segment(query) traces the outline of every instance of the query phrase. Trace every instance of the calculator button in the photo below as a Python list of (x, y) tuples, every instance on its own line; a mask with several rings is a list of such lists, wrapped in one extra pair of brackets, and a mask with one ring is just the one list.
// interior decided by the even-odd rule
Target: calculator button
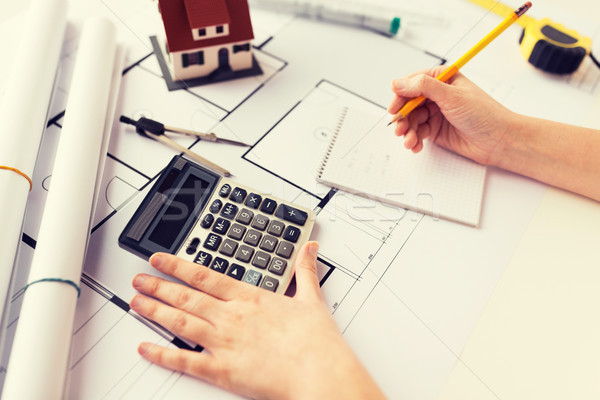
[(308, 214), (305, 212), (284, 204), (281, 204), (277, 209), (275, 216), (298, 225), (303, 226), (308, 218)]
[(300, 229), (296, 227), (292, 226), (288, 226), (285, 230), (284, 234), (283, 235), (283, 239), (284, 239), (293, 243), (296, 243), (301, 233)]
[(256, 215), (256, 216), (253, 221), (251, 226), (262, 231), (265, 230), (266, 227), (269, 222), (269, 218), (266, 217), (262, 215)]
[(275, 292), (278, 286), (278, 280), (274, 278), (267, 276), (265, 276), (261, 284), (260, 283), (260, 287), (270, 291)]
[(230, 221), (223, 218), (217, 218), (217, 219), (212, 229), (213, 232), (220, 234), (225, 234), (231, 224), (231, 222)]
[(252, 270), (248, 270), (244, 276), (244, 277), (242, 281), (245, 282), (249, 283), (257, 287), (259, 283), (261, 278), (262, 278), (262, 274), (256, 271)]
[(209, 266), (211, 261), (212, 261), (212, 255), (203, 251), (200, 251), (194, 260), (194, 262), (200, 265), (207, 266)]
[(212, 269), (218, 272), (223, 273), (224, 273), (229, 265), (228, 261), (224, 259), (216, 256), (213, 262), (210, 267), (210, 269)]
[(215, 217), (211, 214), (206, 214), (200, 223), (202, 227), (207, 229), (210, 228), (210, 227), (214, 221)]
[(243, 226), (238, 224), (232, 224), (228, 234), (228, 238), (229, 237), (235, 240), (241, 240), (246, 230), (247, 229)]
[(229, 198), (229, 199), (238, 203), (242, 203), (243, 202), (245, 198), (247, 193), (246, 190), (236, 187), (231, 194)]
[(261, 269), (265, 269), (267, 266), (270, 260), (270, 255), (266, 253), (259, 251), (257, 251), (252, 261), (252, 265)]
[(267, 233), (278, 237), (281, 236), (285, 226), (284, 224), (278, 221), (271, 221), (267, 230)]
[(247, 209), (242, 209), (239, 213), (236, 219), (236, 221), (241, 223), (245, 225), (248, 225), (252, 219), (254, 215), (255, 214), (251, 211)]
[(250, 247), (245, 245), (241, 245), (238, 250), (235, 256), (236, 259), (246, 263), (249, 262), (254, 252), (254, 249)]
[(293, 244), (283, 241), (281, 241), (276, 251), (276, 254), (280, 256), (285, 258), (289, 258), (293, 252), (294, 248)]
[(233, 219), (236, 215), (238, 211), (238, 207), (236, 205), (229, 203), (227, 203), (222, 210), (220, 215), (228, 219)]
[(227, 197), (231, 191), (231, 186), (228, 184), (226, 184), (222, 186), (219, 192), (219, 195), (222, 197)]
[(274, 200), (266, 198), (263, 202), (260, 207), (260, 211), (261, 211), (268, 214), (273, 214), (277, 206), (277, 204)]
[(246, 235), (244, 239), (244, 242), (252, 246), (257, 246), (262, 236), (263, 235), (259, 232), (255, 230), (250, 229)]
[(254, 209), (258, 208), (262, 200), (261, 196), (254, 193), (250, 193), (247, 198), (244, 204), (249, 207)]
[(198, 238), (194, 238), (191, 242), (186, 249), (186, 253), (190, 255), (195, 253), (200, 243), (200, 239)]
[(268, 271), (278, 275), (282, 275), (284, 272), (287, 266), (287, 262), (285, 260), (275, 257), (272, 260), (271, 264), (269, 267)]
[(238, 246), (238, 243), (230, 239), (225, 239), (223, 242), (219, 251), (222, 254), (226, 256), (233, 256)]
[(223, 202), (221, 200), (217, 199), (215, 199), (211, 205), (209, 209), (209, 211), (216, 214), (217, 213), (220, 211), (222, 206), (223, 206)]
[(222, 237), (212, 233), (210, 233), (205, 241), (203, 246), (208, 249), (211, 250), (217, 250), (222, 240)]
[(240, 280), (241, 280), (244, 275), (245, 271), (245, 269), (243, 266), (233, 263), (226, 274), (227, 275), (235, 279)]
[(267, 235), (263, 238), (263, 239), (259, 247), (264, 250), (269, 252), (273, 252), (276, 246), (278, 241), (275, 237)]

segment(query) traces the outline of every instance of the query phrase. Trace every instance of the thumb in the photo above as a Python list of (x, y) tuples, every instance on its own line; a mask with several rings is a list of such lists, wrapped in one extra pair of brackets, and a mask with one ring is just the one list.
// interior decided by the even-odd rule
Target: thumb
[(423, 96), (437, 103), (446, 101), (454, 95), (454, 86), (436, 79), (428, 75), (420, 74), (409, 78), (396, 79), (392, 83), (392, 90), (400, 96), (407, 97), (414, 97)]
[(296, 286), (297, 285), (295, 297), (303, 299), (321, 299), (321, 297), (316, 263), (319, 246), (317, 242), (309, 242), (300, 248), (300, 250), (295, 261)]

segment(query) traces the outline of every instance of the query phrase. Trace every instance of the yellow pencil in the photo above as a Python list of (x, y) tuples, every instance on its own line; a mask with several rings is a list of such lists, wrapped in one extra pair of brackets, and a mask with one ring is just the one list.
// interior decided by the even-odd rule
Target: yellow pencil
[[(531, 7), (531, 2), (527, 2), (522, 6), (504, 19), (500, 24), (481, 40), (472, 48), (455, 62), (435, 78), (440, 81), (445, 82), (457, 73), (461, 67), (462, 67), (513, 23)], [(412, 111), (427, 99), (423, 96), (419, 96), (408, 101), (394, 117), (388, 126), (408, 116), (411, 111)]]

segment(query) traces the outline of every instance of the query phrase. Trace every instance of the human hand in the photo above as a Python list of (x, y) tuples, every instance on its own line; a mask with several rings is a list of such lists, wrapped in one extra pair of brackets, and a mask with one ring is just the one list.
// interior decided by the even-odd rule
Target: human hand
[(405, 147), (417, 153), (423, 149), (423, 140), (428, 138), (437, 144), (484, 165), (497, 164), (499, 145), (510, 128), (509, 123), (516, 115), (497, 102), (459, 72), (446, 83), (434, 79), (447, 67), (441, 66), (431, 70), (419, 72), (392, 82), (392, 89), (395, 95), (387, 110), (392, 114), (396, 114), (409, 99), (424, 95), (428, 100), (396, 124), (395, 135), (405, 137), (404, 142)]
[(317, 398), (383, 398), (382, 394), (343, 338), (321, 296), (316, 269), (317, 243), (309, 242), (300, 249), (295, 263), (297, 288), (296, 295), (292, 298), (278, 294), (241, 282), (210, 269), (163, 253), (152, 255), (150, 264), (159, 271), (177, 278), (190, 286), (178, 284), (145, 274), (138, 274), (133, 281), (133, 286), (144, 295), (136, 295), (131, 302), (131, 308), (141, 315), (158, 323), (175, 334), (199, 344), (206, 349), (202, 352), (166, 348), (150, 343), (141, 343), (138, 352), (150, 362), (197, 377), (242, 395), (260, 399)]

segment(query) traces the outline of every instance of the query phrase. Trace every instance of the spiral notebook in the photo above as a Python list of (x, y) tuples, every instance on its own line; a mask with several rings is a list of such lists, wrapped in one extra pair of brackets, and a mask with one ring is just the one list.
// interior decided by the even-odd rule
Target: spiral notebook
[(405, 208), (433, 216), (474, 226), (479, 226), (485, 181), (486, 167), (442, 148), (427, 140), (423, 150), (416, 154), (404, 148), (402, 139), (393, 135), (393, 127), (388, 127), (389, 114), (378, 115), (347, 107), (342, 109), (329, 145), (317, 171), (317, 180), (327, 185), (388, 204)]

